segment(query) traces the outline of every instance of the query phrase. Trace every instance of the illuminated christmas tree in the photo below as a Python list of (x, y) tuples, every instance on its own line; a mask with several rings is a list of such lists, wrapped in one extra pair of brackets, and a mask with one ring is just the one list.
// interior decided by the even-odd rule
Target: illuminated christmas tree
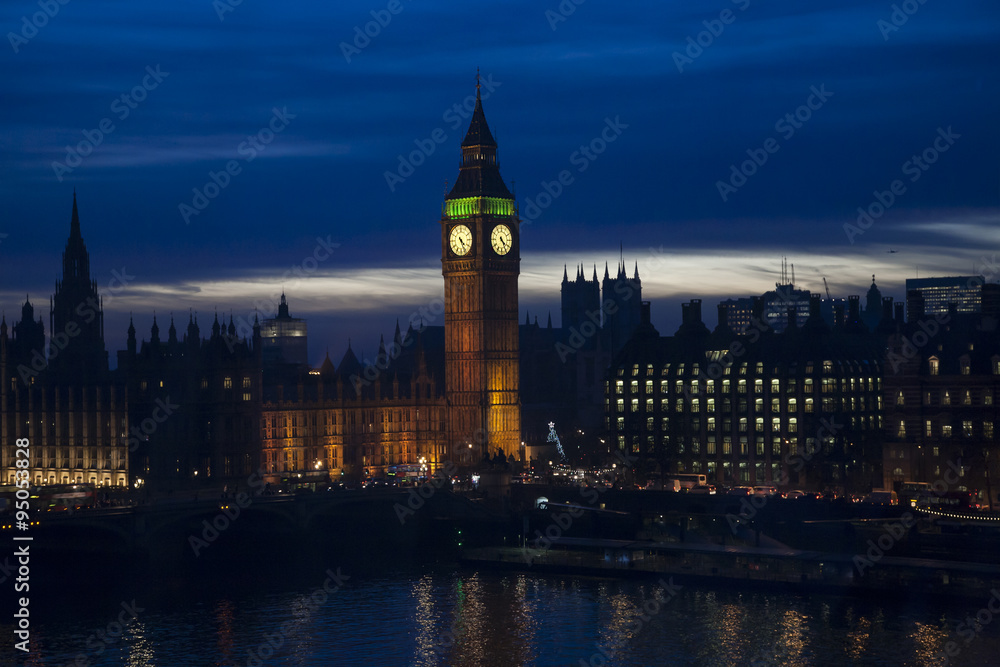
[(567, 459), (560, 440), (555, 430), (555, 423), (550, 421), (548, 425), (550, 429), (547, 439), (547, 443), (555, 443), (560, 456), (561, 463), (567, 463)]

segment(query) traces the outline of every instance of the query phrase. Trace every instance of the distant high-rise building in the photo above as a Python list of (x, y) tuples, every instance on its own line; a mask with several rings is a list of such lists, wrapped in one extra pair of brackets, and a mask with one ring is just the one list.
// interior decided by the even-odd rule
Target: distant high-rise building
[(802, 326), (809, 316), (810, 292), (806, 290), (796, 289), (793, 283), (776, 284), (775, 289), (762, 294), (764, 309), (764, 318), (768, 325), (777, 332), (784, 331), (789, 321), (789, 309), (794, 309), (796, 326)]
[(981, 312), (981, 286), (986, 282), (982, 276), (956, 276), (952, 277), (935, 277), (916, 279), (907, 279), (906, 284), (908, 320), (911, 320), (918, 306), (916, 297), (918, 293), (922, 303), (921, 316), (949, 312), (949, 304), (954, 304), (959, 313)]
[(261, 332), (263, 359), (264, 363), (282, 363), (304, 365), (308, 365), (307, 334), (307, 322), (303, 319), (291, 317), (284, 292), (282, 293), (276, 318), (264, 320), (261, 324)]

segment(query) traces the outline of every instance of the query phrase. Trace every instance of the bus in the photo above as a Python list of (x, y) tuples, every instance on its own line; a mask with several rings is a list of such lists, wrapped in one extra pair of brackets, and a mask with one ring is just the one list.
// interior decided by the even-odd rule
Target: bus
[(916, 507), (919, 499), (922, 495), (931, 493), (931, 484), (924, 482), (903, 482), (900, 486), (898, 493), (899, 502), (904, 505), (910, 507)]
[(980, 511), (980, 506), (977, 501), (978, 493), (963, 491), (950, 491), (942, 493), (937, 493), (929, 491), (920, 496), (917, 502), (916, 508), (949, 513), (974, 513)]
[(45, 511), (60, 511), (76, 509), (91, 508), (96, 507), (96, 495), (95, 488), (88, 484), (62, 484), (32, 487), (30, 500), (34, 509)]
[(671, 474), (665, 477), (665, 481), (668, 485), (671, 480), (679, 482), (681, 490), (690, 490), (697, 487), (707, 486), (707, 477), (703, 474)]

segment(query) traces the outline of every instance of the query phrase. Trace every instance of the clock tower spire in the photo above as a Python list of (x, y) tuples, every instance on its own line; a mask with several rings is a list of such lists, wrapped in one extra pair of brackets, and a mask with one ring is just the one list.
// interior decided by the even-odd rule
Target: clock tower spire
[(519, 455), (521, 437), (519, 385), (518, 281), (519, 269), (519, 219), (515, 201), (500, 175), (496, 143), (484, 115), (477, 73), (476, 101), (470, 124), (462, 144), (459, 174), (444, 203), (441, 220), (442, 266), (445, 285), (445, 344), (450, 446), (471, 444), (478, 455), (493, 454), (499, 447), (508, 457)]

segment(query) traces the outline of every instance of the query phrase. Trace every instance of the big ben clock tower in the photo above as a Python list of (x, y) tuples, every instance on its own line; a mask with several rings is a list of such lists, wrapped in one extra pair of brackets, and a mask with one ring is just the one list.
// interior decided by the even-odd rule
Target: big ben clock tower
[(462, 157), (458, 179), (445, 199), (441, 221), (442, 263), (445, 286), (445, 344), (449, 434), (452, 448), (469, 442), (477, 456), (494, 453), (499, 448), (508, 456), (519, 456), (520, 430), (518, 298), (519, 252), (519, 219), (514, 199), (502, 179), (497, 160), (497, 145), (484, 118), (478, 81), (476, 103), (467, 134), (461, 145)]

